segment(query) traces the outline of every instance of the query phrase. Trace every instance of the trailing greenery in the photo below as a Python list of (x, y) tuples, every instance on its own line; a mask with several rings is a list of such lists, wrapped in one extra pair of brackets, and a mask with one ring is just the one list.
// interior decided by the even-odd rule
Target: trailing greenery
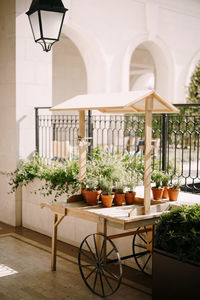
[(196, 205), (192, 206), (184, 206), (176, 208), (172, 208), (171, 211), (162, 215), (157, 223), (155, 237), (154, 241), (155, 243), (155, 247), (159, 249), (164, 250), (173, 254), (177, 255), (179, 260), (191, 260), (196, 262), (200, 262), (200, 205)]
[[(35, 178), (42, 180), (42, 186), (38, 191), (45, 196), (55, 194), (55, 200), (64, 193), (68, 197), (75, 193), (79, 190), (80, 184), (84, 189), (95, 190), (100, 189), (102, 181), (107, 181), (112, 183), (112, 187), (116, 187), (120, 185), (123, 185), (125, 189), (130, 191), (133, 190), (136, 185), (142, 184), (144, 172), (144, 155), (137, 156), (134, 154), (111, 153), (99, 147), (94, 149), (90, 159), (87, 160), (86, 179), (80, 183), (78, 177), (79, 170), (78, 169), (78, 161), (53, 161), (49, 164), (47, 164), (36, 154), (32, 159), (25, 161), (21, 161), (19, 166), (16, 171), (12, 173), (10, 178), (11, 192), (15, 191), (19, 185), (25, 186)], [(159, 165), (154, 161), (154, 167), (159, 169)]]
[(199, 61), (195, 68), (195, 69), (191, 77), (190, 82), (188, 89), (188, 100), (193, 103), (200, 103), (200, 61)]
[(17, 189), (19, 185), (25, 186), (29, 183), (35, 178), (42, 180), (42, 186), (39, 190), (43, 196), (47, 196), (51, 195), (55, 192), (55, 200), (64, 193), (68, 197), (77, 192), (79, 188), (78, 171), (78, 165), (77, 161), (66, 161), (64, 162), (52, 161), (51, 164), (46, 164), (38, 155), (34, 155), (34, 157), (27, 161), (21, 161), (19, 167), (11, 174), (9, 183), (11, 187), (11, 192), (13, 192)]

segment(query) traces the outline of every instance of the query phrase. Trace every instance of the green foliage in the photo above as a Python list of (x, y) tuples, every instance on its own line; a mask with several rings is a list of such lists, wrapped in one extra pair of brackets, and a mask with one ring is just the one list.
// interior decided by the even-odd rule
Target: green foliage
[(87, 177), (93, 177), (97, 178), (98, 182), (101, 178), (106, 178), (110, 181), (116, 182), (121, 180), (121, 178), (124, 178), (125, 174), (125, 170), (123, 162), (123, 157), (121, 154), (115, 153), (113, 154), (109, 152), (106, 152), (102, 149), (98, 148), (93, 152), (91, 160), (87, 162)]
[(190, 102), (195, 103), (200, 103), (200, 61), (199, 61), (195, 68), (195, 69), (191, 77), (190, 82), (188, 89), (188, 98)]
[(169, 184), (170, 179), (170, 175), (166, 173), (163, 173), (162, 183), (162, 187), (163, 186), (167, 187)]
[(175, 182), (170, 185), (170, 188), (175, 189), (173, 190), (180, 189), (180, 185), (181, 185), (179, 181)]
[[(135, 186), (142, 183), (144, 171), (144, 156), (137, 156), (133, 154), (110, 153), (102, 148), (97, 148), (93, 151), (91, 159), (87, 161), (86, 179), (81, 182), (81, 187), (93, 190), (99, 189), (103, 179), (111, 184), (111, 189), (115, 186), (120, 184), (129, 191), (133, 191)], [(57, 161), (53, 161), (48, 165), (36, 154), (30, 161), (21, 161), (20, 165), (14, 173), (12, 173), (10, 178), (11, 192), (14, 192), (20, 184), (25, 186), (35, 178), (42, 180), (42, 186), (39, 191), (45, 196), (51, 195), (54, 191), (56, 200), (60, 195), (64, 194), (68, 197), (77, 192), (80, 186), (78, 178), (78, 161), (65, 161), (61, 162)], [(159, 164), (154, 161), (154, 167), (159, 169)]]
[(131, 171), (132, 170), (127, 170), (127, 172), (125, 178), (125, 184), (126, 192), (133, 192), (135, 188), (137, 181), (137, 177), (136, 173)]
[(165, 174), (163, 171), (158, 170), (154, 170), (151, 175), (151, 180), (156, 184), (156, 188), (161, 188), (163, 185), (163, 181)]
[(88, 189), (86, 190), (94, 191), (99, 189), (99, 183), (96, 177), (92, 176), (88, 176), (83, 180), (81, 181), (81, 185), (83, 189)]
[(11, 174), (9, 184), (11, 187), (11, 192), (13, 192), (16, 190), (20, 183), (25, 186), (30, 182), (36, 177), (38, 177), (44, 167), (44, 165), (40, 158), (36, 155), (35, 155), (32, 160), (28, 161), (20, 161), (20, 166), (12, 173)]
[(91, 159), (87, 163), (87, 178), (97, 178), (98, 182), (104, 178), (108, 181), (112, 181), (114, 186), (118, 183), (123, 183), (124, 188), (129, 180), (136, 185), (136, 182), (142, 182), (142, 176), (143, 178), (142, 171), (140, 172), (141, 168), (138, 167), (138, 170), (135, 170), (135, 164), (134, 160), (133, 155), (128, 155), (127, 153), (123, 154), (119, 153), (110, 153), (109, 151), (105, 151), (103, 148), (97, 147), (93, 152)]
[(123, 154), (123, 160), (124, 166), (126, 169), (126, 170), (131, 172), (132, 174), (132, 176), (139, 186), (140, 185), (143, 183), (144, 169), (144, 155), (129, 154), (127, 152)]
[(173, 254), (177, 255), (178, 259), (183, 260), (190, 260), (200, 262), (200, 205), (196, 205), (192, 206), (184, 206), (176, 208), (172, 208), (171, 211), (162, 215), (157, 223), (155, 237), (154, 241), (155, 243), (155, 247), (159, 249), (164, 250)]
[(123, 194), (124, 193), (125, 183), (125, 182), (121, 180), (122, 181), (117, 181), (114, 186), (114, 189), (117, 194)]
[(102, 177), (101, 179), (100, 177), (99, 186), (101, 190), (104, 195), (110, 195), (114, 194), (112, 192), (113, 182), (109, 180), (104, 177)]
[(11, 192), (14, 192), (20, 184), (23, 186), (25, 186), (35, 178), (42, 179), (44, 183), (39, 190), (42, 195), (46, 196), (50, 195), (55, 191), (55, 200), (64, 193), (68, 197), (77, 192), (79, 188), (78, 171), (78, 166), (77, 161), (68, 161), (62, 162), (54, 161), (49, 165), (44, 163), (44, 161), (36, 155), (29, 161), (21, 161), (19, 166), (11, 175), (9, 183), (11, 187)]

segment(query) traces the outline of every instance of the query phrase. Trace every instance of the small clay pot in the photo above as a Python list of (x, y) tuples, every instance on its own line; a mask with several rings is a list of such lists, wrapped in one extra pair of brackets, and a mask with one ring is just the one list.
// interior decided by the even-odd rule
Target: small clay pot
[(127, 205), (129, 205), (134, 204), (136, 192), (127, 192), (125, 195), (125, 200)]
[(85, 192), (86, 190), (85, 189), (81, 189), (81, 194), (84, 201), (86, 201), (85, 198)]
[(125, 194), (123, 193), (124, 194), (119, 194), (115, 193), (115, 196), (114, 201), (115, 205), (120, 206), (125, 203)]
[(177, 201), (180, 189), (174, 189), (170, 188), (168, 189), (169, 201)]
[(93, 191), (85, 190), (84, 193), (85, 200), (87, 204), (93, 206), (98, 204), (100, 195), (100, 191)]
[(163, 188), (160, 188), (152, 187), (152, 192), (154, 201), (155, 200), (161, 200), (162, 198), (163, 192)]
[(101, 194), (102, 205), (105, 207), (111, 207), (113, 202), (114, 196), (115, 195), (105, 195)]
[(168, 194), (168, 187), (164, 186), (163, 188), (163, 192), (162, 199), (168, 199), (169, 195)]

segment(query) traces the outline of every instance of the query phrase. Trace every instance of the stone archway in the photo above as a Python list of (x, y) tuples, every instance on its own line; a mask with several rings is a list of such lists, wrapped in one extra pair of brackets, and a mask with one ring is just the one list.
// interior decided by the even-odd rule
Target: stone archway
[(150, 52), (146, 47), (141, 44), (135, 50), (132, 55), (130, 65), (130, 84), (129, 88), (130, 90), (151, 89), (155, 89), (155, 79), (156, 75), (155, 68), (155, 63), (153, 58)]
[(77, 47), (84, 62), (87, 76), (87, 93), (96, 93), (105, 91), (107, 87), (107, 72), (108, 74), (107, 68), (106, 59), (103, 48), (99, 41), (96, 38), (96, 37), (89, 32), (84, 30), (77, 25), (70, 23), (63, 25), (63, 30), (62, 28), (63, 35), (67, 36), (74, 44)]
[(146, 68), (145, 73), (149, 72), (155, 76), (155, 89), (162, 97), (171, 102), (173, 98), (174, 94), (174, 63), (170, 52), (165, 44), (161, 39), (157, 37), (154, 41), (148, 41), (147, 35), (143, 35), (137, 37), (129, 43), (124, 57), (123, 70), (123, 85), (126, 86), (126, 90), (130, 90), (130, 70), (133, 71), (135, 70), (131, 66), (132, 59), (135, 51), (143, 49), (147, 56)]
[(52, 55), (52, 104), (56, 105), (63, 101), (71, 98), (77, 95), (87, 93), (87, 74), (85, 64), (79, 50), (73, 42), (66, 36), (62, 34), (60, 41), (54, 45)]

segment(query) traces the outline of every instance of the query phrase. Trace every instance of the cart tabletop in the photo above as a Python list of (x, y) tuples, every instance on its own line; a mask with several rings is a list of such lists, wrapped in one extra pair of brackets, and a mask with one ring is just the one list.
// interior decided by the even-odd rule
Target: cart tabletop
[[(97, 222), (101, 219), (105, 219), (107, 224), (117, 228), (125, 230), (134, 228), (140, 226), (153, 225), (163, 212), (169, 210), (170, 206), (170, 202), (167, 202), (151, 205), (151, 214), (144, 214), (144, 206), (140, 205), (133, 205), (113, 206), (109, 208), (104, 208), (101, 204), (94, 206), (89, 206), (82, 200), (73, 202), (67, 203), (62, 202), (56, 203), (42, 203), (40, 207), (47, 207), (51, 209), (55, 213), (61, 215), (67, 216), (71, 216), (83, 219), (90, 221)], [(131, 217), (129, 215), (131, 210)]]

